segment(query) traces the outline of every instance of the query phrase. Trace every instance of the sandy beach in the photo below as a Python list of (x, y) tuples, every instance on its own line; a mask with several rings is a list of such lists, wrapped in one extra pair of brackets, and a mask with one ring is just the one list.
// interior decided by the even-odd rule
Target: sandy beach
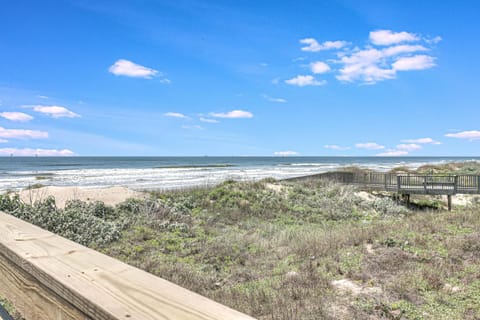
[(47, 186), (42, 188), (23, 190), (19, 192), (20, 198), (26, 203), (32, 203), (43, 200), (50, 196), (54, 196), (58, 208), (64, 208), (65, 204), (68, 200), (97, 201), (101, 201), (108, 205), (115, 205), (129, 198), (142, 198), (146, 196), (146, 193), (132, 190), (125, 187), (118, 186), (105, 188), (90, 188), (68, 187)]

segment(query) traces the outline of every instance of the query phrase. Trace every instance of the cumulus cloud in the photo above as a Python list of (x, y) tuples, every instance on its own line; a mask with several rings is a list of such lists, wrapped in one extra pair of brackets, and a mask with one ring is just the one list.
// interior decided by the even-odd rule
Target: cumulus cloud
[[(301, 50), (315, 52), (330, 49), (335, 49), (336, 60), (327, 60), (330, 64), (320, 61), (311, 63), (310, 68), (313, 74), (322, 74), (332, 70), (332, 63), (339, 64), (339, 68), (334, 68), (337, 80), (344, 82), (363, 82), (367, 84), (373, 84), (377, 82), (396, 78), (399, 71), (408, 71), (429, 69), (435, 66), (435, 57), (425, 53), (431, 50), (432, 44), (442, 40), (437, 37), (432, 39), (422, 38), (416, 34), (403, 31), (398, 33), (391, 30), (376, 30), (369, 33), (370, 44), (360, 47), (345, 47), (347, 43), (343, 41), (329, 41), (321, 43), (311, 37), (299, 41), (306, 45)], [(308, 85), (318, 85), (325, 84), (325, 81), (317, 81), (310, 75), (303, 75), (284, 81), (288, 84), (303, 86)]]
[(309, 75), (299, 75), (295, 77), (287, 80), (285, 80), (285, 83), (292, 85), (303, 87), (304, 86), (320, 86), (326, 84), (325, 80), (320, 81), (316, 80), (313, 76)]
[(285, 99), (281, 98), (277, 98), (271, 97), (265, 94), (263, 94), (262, 97), (266, 100), (270, 102), (282, 103), (286, 103), (288, 101)]
[(33, 117), (27, 114), (20, 112), (1, 112), (0, 115), (0, 117), (2, 117), (11, 121), (22, 122), (27, 122), (33, 119)]
[(427, 138), (409, 139), (402, 140), (402, 142), (406, 143), (423, 144), (430, 144), (439, 145), (442, 143), (431, 138), (427, 137)]
[(5, 139), (0, 139), (0, 143), (6, 143), (9, 141)]
[(393, 63), (392, 66), (395, 70), (401, 71), (418, 70), (428, 69), (435, 66), (434, 58), (430, 56), (424, 55), (416, 55), (411, 57), (404, 57), (400, 58)]
[(168, 113), (164, 113), (164, 116), (168, 117), (179, 118), (184, 118), (182, 119), (188, 118), (187, 116), (181, 113), (175, 112), (166, 112)]
[(397, 151), (398, 150), (409, 151), (413, 151), (422, 149), (423, 148), (419, 145), (414, 143), (409, 143), (411, 144), (400, 144), (396, 146)]
[(394, 32), (391, 30), (378, 30), (370, 32), (369, 37), (371, 42), (376, 45), (390, 45), (405, 42), (413, 42), (421, 39), (415, 34), (403, 31), (401, 32)]
[(347, 45), (347, 42), (343, 41), (326, 41), (321, 44), (316, 40), (312, 38), (307, 38), (299, 40), (301, 44), (303, 44), (307, 45), (301, 48), (302, 51), (315, 52), (326, 50), (335, 49), (339, 49)]
[(113, 65), (109, 67), (109, 72), (118, 76), (123, 76), (143, 78), (150, 79), (160, 73), (157, 70), (140, 65), (128, 60), (122, 59), (118, 59)]
[(242, 110), (233, 110), (228, 112), (222, 113), (212, 113), (208, 114), (212, 117), (221, 118), (252, 118), (253, 116), (254, 115), (250, 112)]
[(48, 138), (48, 132), (34, 130), (20, 129), (8, 129), (1, 127), (0, 128), (0, 138), (11, 139), (35, 139)]
[(206, 118), (202, 117), (201, 117), (198, 119), (202, 122), (209, 123), (219, 123), (219, 121), (215, 119)]
[(476, 140), (480, 139), (480, 131), (476, 130), (472, 130), (470, 131), (466, 131), (454, 133), (450, 133), (445, 135), (446, 137), (462, 139)]
[(0, 148), (0, 155), (7, 156), (13, 155), (14, 156), (71, 156), (75, 155), (74, 152), (68, 149), (56, 150), (58, 149), (34, 149), (26, 148), (22, 149), (12, 148)]
[(62, 106), (57, 106), (53, 105), (51, 106), (40, 105), (37, 105), (33, 106), (26, 106), (24, 107), (29, 107), (33, 109), (35, 111), (49, 116), (53, 118), (59, 118), (66, 117), (70, 118), (79, 117), (81, 116), (77, 114), (66, 108)]
[(404, 156), (408, 155), (408, 151), (402, 150), (401, 150), (390, 149), (385, 152), (377, 154), (377, 156)]
[(431, 68), (435, 66), (433, 57), (426, 55), (417, 55), (404, 57), (399, 55), (408, 53), (429, 50), (422, 45), (399, 45), (380, 50), (375, 48), (360, 50), (341, 57), (340, 62), (343, 66), (336, 78), (341, 81), (351, 82), (357, 80), (369, 83), (373, 83), (384, 80), (396, 78), (396, 71), (422, 70)]
[(365, 143), (359, 143), (355, 144), (355, 147), (361, 149), (373, 150), (377, 150), (384, 149), (385, 147), (385, 146), (377, 144), (378, 143), (371, 142), (367, 142)]
[(276, 156), (280, 156), (284, 157), (289, 156), (294, 156), (299, 155), (299, 153), (295, 151), (276, 151), (278, 152), (274, 152), (275, 157)]
[(331, 70), (330, 66), (324, 62), (320, 61), (318, 61), (310, 64), (311, 71), (315, 74), (320, 74), (325, 73)]
[(344, 65), (340, 70), (340, 74), (335, 77), (341, 81), (351, 82), (356, 80), (360, 80), (369, 83), (373, 83), (382, 80), (395, 78), (395, 69), (385, 68), (383, 59), (384, 57), (382, 51), (372, 48), (370, 49), (360, 50), (349, 55), (342, 57), (340, 62)]
[(426, 51), (430, 50), (421, 45), (395, 45), (397, 46), (392, 46), (384, 49), (382, 50), (383, 56), (387, 57), (399, 55), (400, 54), (418, 52), (422, 51)]
[(336, 145), (324, 145), (324, 148), (329, 149), (342, 151), (351, 149), (349, 148), (351, 147), (344, 147)]

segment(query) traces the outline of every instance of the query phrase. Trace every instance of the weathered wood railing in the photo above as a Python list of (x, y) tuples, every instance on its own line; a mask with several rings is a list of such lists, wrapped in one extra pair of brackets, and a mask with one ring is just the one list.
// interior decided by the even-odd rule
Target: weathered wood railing
[(248, 316), (206, 298), (160, 278), (44, 230), (0, 211), (0, 295), (10, 300), (26, 319), (136, 319), (140, 320), (157, 319), (254, 319)]
[(427, 175), (405, 174), (380, 173), (376, 172), (327, 172), (310, 177), (316, 177), (330, 179), (342, 183), (359, 185), (364, 188), (389, 191), (410, 194), (428, 194), (451, 195), (460, 193), (465, 194), (480, 194), (480, 176), (474, 175)]

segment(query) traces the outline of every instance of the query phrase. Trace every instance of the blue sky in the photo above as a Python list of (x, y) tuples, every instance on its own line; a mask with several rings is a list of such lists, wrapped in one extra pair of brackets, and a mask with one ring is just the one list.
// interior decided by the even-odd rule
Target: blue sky
[(417, 156), (478, 156), (480, 148), (479, 65), (480, 44), (477, 40), (480, 29), (478, 1), (389, 0), (271, 1), (106, 1), (99, 0), (29, 1), (19, 0), (4, 2), (0, 17), (0, 155), (149, 155), (154, 156), (237, 155), (373, 156), (378, 155)]

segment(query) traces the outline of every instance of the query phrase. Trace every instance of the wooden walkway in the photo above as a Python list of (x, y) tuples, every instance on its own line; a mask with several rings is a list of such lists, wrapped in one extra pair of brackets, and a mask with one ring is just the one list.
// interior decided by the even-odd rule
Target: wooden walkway
[(291, 179), (292, 180), (299, 180), (309, 178), (318, 178), (329, 179), (341, 183), (357, 185), (364, 189), (394, 192), (404, 195), (409, 203), (410, 194), (441, 195), (447, 195), (449, 211), (451, 208), (451, 196), (457, 194), (480, 194), (480, 176), (476, 175), (428, 175), (383, 173), (373, 172), (344, 172), (338, 171), (336, 172), (328, 172), (311, 176)]
[(468, 194), (480, 194), (480, 176), (474, 175), (425, 175), (397, 174), (370, 172), (327, 172), (321, 174), (310, 176), (305, 178), (321, 178), (333, 180), (341, 183), (358, 185), (368, 189), (401, 193), (406, 194), (420, 194), (443, 195)]

